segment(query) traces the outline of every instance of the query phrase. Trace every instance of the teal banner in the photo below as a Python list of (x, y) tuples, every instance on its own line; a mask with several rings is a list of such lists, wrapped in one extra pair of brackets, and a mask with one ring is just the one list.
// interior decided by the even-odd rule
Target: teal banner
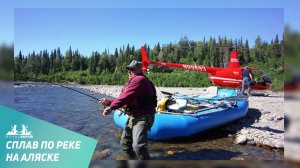
[(69, 167), (84, 168), (88, 167), (95, 148), (98, 141), (82, 135), (57, 126), (16, 111), (0, 105), (0, 167), (41, 167), (45, 168), (50, 167)]

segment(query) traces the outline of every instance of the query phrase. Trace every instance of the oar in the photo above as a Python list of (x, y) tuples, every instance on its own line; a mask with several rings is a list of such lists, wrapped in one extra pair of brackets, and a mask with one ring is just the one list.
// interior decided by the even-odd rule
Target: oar
[[(247, 101), (249, 97), (248, 96), (240, 95), (236, 95), (238, 96), (233, 96), (221, 98), (215, 99), (217, 98), (206, 98), (202, 100), (220, 100), (235, 101)], [(162, 93), (169, 96), (176, 96), (176, 94), (168, 93), (170, 92), (161, 91), (161, 93)], [(188, 97), (190, 99), (199, 101), (199, 99), (189, 96), (185, 95), (180, 95), (183, 96)], [(201, 96), (200, 97), (201, 99)]]
[(174, 96), (174, 94), (172, 93), (167, 92), (163, 91), (161, 91), (162, 94), (170, 96)]

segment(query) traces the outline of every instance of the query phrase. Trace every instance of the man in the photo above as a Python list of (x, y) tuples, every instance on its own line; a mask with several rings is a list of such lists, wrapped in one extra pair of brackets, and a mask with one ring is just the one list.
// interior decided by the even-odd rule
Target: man
[(100, 103), (108, 107), (104, 109), (103, 114), (104, 116), (110, 114), (112, 111), (122, 107), (124, 108), (129, 118), (122, 133), (121, 142), (123, 150), (129, 157), (131, 159), (146, 160), (150, 158), (147, 147), (147, 139), (148, 141), (147, 133), (150, 129), (154, 121), (155, 108), (157, 103), (156, 90), (152, 82), (147, 79), (143, 74), (141, 69), (142, 67), (141, 63), (135, 60), (133, 60), (127, 67), (129, 79), (128, 83), (126, 83), (120, 95), (117, 99), (112, 100), (102, 99)]
[(246, 83), (248, 87), (247, 93), (248, 97), (250, 95), (251, 87), (251, 82), (253, 79), (252, 73), (251, 69), (250, 69), (246, 66), (245, 66), (242, 72), (242, 89), (241, 91), (243, 95), (244, 93), (244, 88)]

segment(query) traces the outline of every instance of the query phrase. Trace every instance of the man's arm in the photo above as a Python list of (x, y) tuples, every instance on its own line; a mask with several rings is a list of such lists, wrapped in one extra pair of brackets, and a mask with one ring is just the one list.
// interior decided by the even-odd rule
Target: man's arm
[(136, 79), (133, 79), (127, 87), (121, 94), (120, 96), (111, 103), (110, 108), (113, 110), (117, 109), (124, 106), (128, 101), (136, 97), (137, 97), (138, 93), (138, 89), (141, 84), (141, 81)]
[(249, 75), (251, 80), (253, 80), (253, 76), (252, 71), (253, 70), (249, 69)]
[(102, 99), (99, 101), (102, 105), (106, 106), (110, 106), (111, 104), (114, 100), (115, 99), (104, 99), (106, 98)]
[[(102, 99), (98, 102), (105, 106), (110, 106), (111, 104), (116, 98), (110, 99), (104, 99), (106, 98)], [(128, 84), (127, 82), (122, 89), (121, 94), (120, 92), (120, 96)]]
[(251, 80), (253, 80), (253, 77), (251, 72), (249, 75)]

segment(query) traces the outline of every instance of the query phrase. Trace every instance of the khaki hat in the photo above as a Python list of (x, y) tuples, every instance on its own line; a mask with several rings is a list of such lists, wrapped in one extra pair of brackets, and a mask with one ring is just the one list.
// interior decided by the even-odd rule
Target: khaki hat
[(130, 64), (125, 67), (129, 70), (130, 69), (141, 69), (142, 67), (142, 63), (139, 61), (133, 60)]

